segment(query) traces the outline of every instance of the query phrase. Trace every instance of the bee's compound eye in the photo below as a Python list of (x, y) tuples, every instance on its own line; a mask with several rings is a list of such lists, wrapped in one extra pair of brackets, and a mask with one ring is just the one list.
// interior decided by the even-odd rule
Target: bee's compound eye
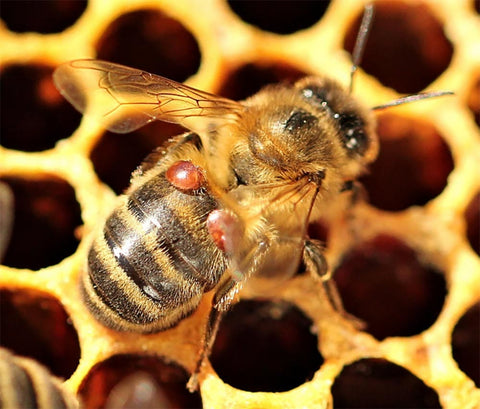
[(205, 182), (204, 173), (203, 175), (202, 169), (196, 166), (191, 161), (177, 161), (169, 167), (165, 174), (166, 179), (170, 182), (171, 185), (180, 190), (185, 191), (194, 191), (199, 189), (204, 186)]
[(285, 124), (285, 129), (289, 132), (294, 132), (299, 129), (307, 127), (312, 125), (317, 122), (317, 118), (313, 115), (305, 111), (300, 109), (291, 114), (291, 115)]
[(221, 251), (229, 253), (234, 251), (236, 242), (242, 237), (242, 230), (239, 219), (233, 214), (225, 210), (218, 209), (212, 211), (208, 216), (206, 223), (209, 233), (215, 244)]
[(343, 143), (348, 150), (363, 155), (366, 151), (368, 147), (368, 137), (365, 131), (363, 122), (358, 115), (346, 113), (337, 114), (335, 118), (339, 123), (343, 138)]

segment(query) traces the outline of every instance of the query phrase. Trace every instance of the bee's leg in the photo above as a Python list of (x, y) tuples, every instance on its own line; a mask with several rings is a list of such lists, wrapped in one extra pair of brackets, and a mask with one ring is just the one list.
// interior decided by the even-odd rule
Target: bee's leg
[(326, 294), (330, 303), (335, 310), (342, 313), (344, 312), (343, 306), (338, 291), (329, 271), (328, 264), (323, 254), (323, 249), (320, 241), (316, 240), (307, 239), (304, 246), (303, 257), (304, 262), (307, 268), (313, 276), (319, 278), (324, 288)]
[(218, 330), (219, 325), (223, 312), (213, 307), (210, 312), (207, 323), (205, 331), (204, 339), (196, 363), (194, 370), (191, 375), (187, 384), (187, 389), (191, 392), (195, 392), (198, 388), (198, 376), (201, 370), (203, 364), (205, 360), (209, 355), (212, 348), (215, 337)]
[(350, 208), (354, 207), (354, 205), (361, 201), (367, 201), (368, 197), (367, 193), (363, 185), (359, 182), (355, 180), (349, 180), (349, 181), (344, 182), (340, 192), (350, 192)]
[[(209, 357), (219, 326), (222, 316), (231, 306), (237, 293), (238, 293), (246, 279), (252, 275), (259, 267), (262, 263), (269, 249), (271, 241), (271, 232), (267, 230), (257, 236), (258, 240), (255, 245), (236, 263), (232, 260), (229, 270), (226, 274), (229, 278), (222, 283), (216, 290), (212, 303), (212, 308), (209, 315), (205, 331), (204, 339), (195, 368), (187, 384), (187, 388), (191, 392), (195, 391), (198, 387), (198, 375), (205, 359)], [(225, 222), (230, 224), (230, 219), (226, 218)]]
[(323, 249), (320, 241), (316, 240), (307, 239), (304, 246), (303, 257), (304, 262), (307, 268), (314, 277), (319, 278), (323, 286), (329, 302), (333, 309), (349, 320), (353, 325), (359, 329), (364, 328), (365, 324), (359, 319), (346, 312), (344, 308), (337, 288), (333, 280), (326, 260), (323, 254)]
[(236, 265), (231, 272), (231, 277), (218, 287), (212, 301), (212, 308), (209, 315), (206, 327), (204, 339), (195, 368), (187, 384), (188, 391), (194, 392), (198, 387), (198, 375), (205, 359), (209, 357), (219, 326), (222, 316), (231, 306), (236, 295), (241, 288), (245, 280), (253, 273), (254, 273), (263, 260), (268, 251), (269, 245), (269, 237), (267, 232), (260, 240), (256, 247), (244, 257), (245, 258), (240, 265)]
[(351, 180), (345, 182), (340, 192), (347, 192), (349, 195), (349, 201), (347, 205), (346, 212), (345, 216), (350, 233), (351, 236), (354, 240), (354, 242), (360, 242), (360, 236), (359, 232), (356, 227), (356, 217), (354, 209), (356, 205), (360, 202), (368, 202), (368, 194), (366, 190), (363, 185), (359, 182), (355, 180)]
[(14, 196), (12, 191), (10, 187), (5, 182), (0, 182), (0, 262), (2, 261), (4, 256), (6, 252), (10, 241), (11, 233), (13, 225), (14, 211)]
[(187, 388), (191, 393), (198, 389), (198, 375), (205, 359), (209, 357), (219, 326), (223, 313), (228, 310), (236, 293), (237, 293), (241, 285), (242, 284), (232, 279), (230, 279), (217, 289), (217, 290), (212, 301), (212, 308), (209, 315), (205, 331), (204, 339), (195, 368), (187, 384)]

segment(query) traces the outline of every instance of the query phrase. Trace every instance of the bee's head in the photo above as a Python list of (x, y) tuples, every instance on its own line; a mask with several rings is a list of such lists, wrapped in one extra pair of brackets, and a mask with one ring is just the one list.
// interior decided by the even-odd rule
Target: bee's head
[(332, 139), (339, 142), (342, 149), (347, 157), (364, 165), (370, 163), (376, 158), (378, 151), (378, 143), (375, 131), (375, 121), (371, 110), (363, 105), (338, 83), (331, 79), (323, 77), (309, 77), (297, 82), (295, 86), (303, 98), (318, 114), (321, 119), (320, 127), (323, 127), (330, 132)]
[(295, 179), (301, 174), (335, 173), (338, 179), (349, 179), (357, 177), (369, 162), (375, 159), (378, 149), (378, 143), (374, 128), (374, 120), (371, 111), (365, 108), (337, 83), (326, 78), (306, 77), (292, 86), (274, 86), (268, 87), (246, 101), (247, 109), (242, 131), (248, 135), (248, 149), (243, 148), (234, 154), (232, 159), (236, 173), (244, 174), (247, 183), (270, 182), (272, 178)]

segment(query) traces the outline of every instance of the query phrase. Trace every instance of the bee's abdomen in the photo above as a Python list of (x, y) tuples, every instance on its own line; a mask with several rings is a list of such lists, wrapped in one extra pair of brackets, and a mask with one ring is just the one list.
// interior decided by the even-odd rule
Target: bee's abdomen
[(9, 351), (0, 347), (0, 408), (27, 408), (50, 409), (71, 409), (79, 407), (78, 402), (75, 397), (62, 387), (60, 380), (52, 376), (46, 368), (31, 359), (15, 356)]
[(217, 203), (208, 193), (196, 194), (183, 193), (171, 186), (162, 172), (145, 183), (129, 195), (121, 198), (122, 203), (108, 218), (102, 234), (98, 236), (90, 250), (88, 260), (89, 270), (83, 279), (83, 292), (88, 305), (96, 317), (108, 326), (121, 330), (149, 332), (165, 329), (173, 325), (196, 308), (204, 291), (216, 285), (225, 268), (224, 256), (214, 244), (205, 227), (205, 222), (209, 213), (217, 207)]

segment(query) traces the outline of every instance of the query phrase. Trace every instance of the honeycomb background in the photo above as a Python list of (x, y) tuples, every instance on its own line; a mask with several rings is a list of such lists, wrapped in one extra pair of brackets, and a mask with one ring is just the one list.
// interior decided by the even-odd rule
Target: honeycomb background
[[(430, 90), (452, 90), (455, 95), (378, 111), (381, 154), (363, 180), (370, 202), (357, 204), (347, 219), (337, 214), (311, 226), (311, 236), (325, 239), (328, 258), (346, 310), (365, 324), (361, 327), (332, 310), (320, 284), (303, 272), (263, 297), (246, 291), (222, 323), (212, 355), (202, 373), (199, 392), (190, 395), (184, 387), (193, 366), (212, 297), (208, 294), (197, 311), (174, 328), (154, 335), (123, 334), (108, 330), (93, 320), (79, 298), (78, 277), (82, 272), (92, 232), (110, 210), (115, 196), (128, 186), (129, 176), (147, 153), (182, 129), (157, 122), (129, 135), (113, 135), (74, 111), (55, 90), (50, 75), (59, 63), (76, 58), (99, 58), (130, 65), (235, 99), (243, 99), (267, 83), (294, 80), (306, 74), (325, 73), (348, 85), (351, 51), (365, 2), (349, 0), (228, 2), (224, 0), (145, 0), (2, 1), (0, 31), (1, 121), (0, 180), (10, 186), (15, 196), (13, 231), (0, 270), (0, 344), (19, 354), (35, 358), (65, 380), (65, 386), (80, 397), (87, 408), (101, 408), (120, 389), (127, 392), (139, 382), (139, 373), (150, 375), (157, 384), (158, 406), (181, 408), (319, 408), (372, 407), (376, 408), (480, 408), (480, 3), (472, 0), (377, 1), (375, 19), (353, 92), (374, 107), (404, 94)], [(132, 407), (126, 403), (111, 407)]]

